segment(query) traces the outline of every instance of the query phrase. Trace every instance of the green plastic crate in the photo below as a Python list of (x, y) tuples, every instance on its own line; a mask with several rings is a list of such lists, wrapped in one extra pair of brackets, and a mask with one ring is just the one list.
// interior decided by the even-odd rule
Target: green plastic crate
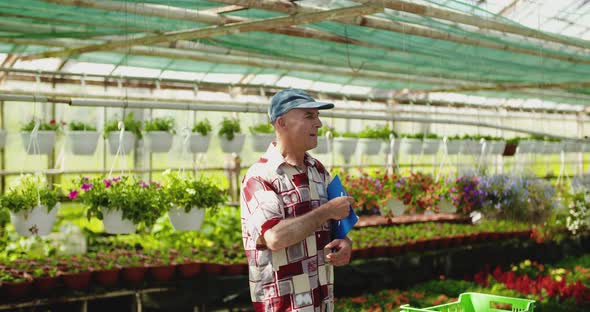
[(462, 293), (457, 302), (419, 309), (410, 307), (409, 305), (401, 305), (401, 312), (429, 312), (433, 311), (446, 312), (503, 312), (507, 311), (514, 312), (533, 312), (535, 300), (524, 299), (476, 293)]

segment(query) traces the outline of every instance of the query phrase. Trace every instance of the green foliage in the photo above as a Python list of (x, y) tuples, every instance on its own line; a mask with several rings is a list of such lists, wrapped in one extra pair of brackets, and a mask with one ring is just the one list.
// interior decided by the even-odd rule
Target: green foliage
[[(142, 137), (141, 126), (141, 122), (134, 119), (133, 113), (128, 113), (123, 120), (123, 122), (125, 127), (125, 131), (129, 131), (135, 134), (135, 135), (139, 141)], [(111, 132), (115, 132), (119, 131), (118, 126), (120, 119), (117, 114), (113, 119), (108, 121), (105, 126), (104, 130), (105, 132), (105, 137), (109, 135)]]
[(358, 134), (357, 133), (349, 132), (346, 132), (342, 133), (338, 133), (338, 137), (349, 138), (358, 138)]
[(397, 138), (397, 134), (386, 125), (387, 126), (372, 127), (368, 126), (360, 132), (359, 131), (358, 137), (361, 138), (366, 138), (379, 139), (383, 140), (388, 141), (391, 133), (393, 133)]
[[(101, 209), (112, 210), (121, 210), (123, 219), (131, 220), (134, 224), (142, 223), (148, 228), (152, 226), (155, 222), (163, 213), (163, 206), (161, 193), (159, 184), (154, 182), (147, 183), (134, 177), (123, 176), (112, 178), (99, 177), (93, 178), (80, 178), (80, 190), (77, 189), (70, 192), (70, 198), (79, 200), (89, 206), (87, 213), (88, 218), (94, 216), (102, 220), (103, 216)], [(76, 191), (79, 195), (73, 195)]]
[(207, 119), (205, 119), (195, 124), (192, 129), (192, 132), (197, 132), (201, 134), (202, 136), (206, 136), (212, 131), (212, 127), (210, 121)]
[(72, 131), (96, 131), (96, 127), (95, 127), (88, 123), (85, 123), (81, 121), (70, 121), (69, 125), (69, 129)]
[(224, 118), (221, 124), (218, 134), (220, 137), (224, 137), (229, 141), (233, 140), (235, 136), (235, 134), (241, 133), (241, 129), (239, 120), (238, 119), (234, 119)]
[(176, 135), (176, 131), (174, 130), (175, 124), (175, 120), (171, 117), (159, 117), (151, 120), (146, 121), (144, 125), (144, 129), (146, 132), (153, 131), (164, 131), (169, 132)]
[(188, 175), (168, 170), (164, 172), (164, 186), (162, 190), (164, 202), (168, 204), (169, 208), (176, 207), (182, 208), (187, 212), (194, 208), (202, 209), (206, 208), (215, 210), (220, 205), (226, 201), (226, 197), (223, 191), (212, 183), (204, 179), (198, 180), (193, 179)]
[(333, 137), (337, 136), (337, 131), (332, 127), (325, 125), (318, 129), (318, 137), (324, 136), (327, 134), (325, 133), (331, 132), (332, 136)]
[[(62, 122), (58, 122), (54, 119), (53, 119), (49, 122), (45, 122), (44, 120), (40, 120), (39, 131), (54, 131), (59, 132), (61, 131), (61, 127), (66, 123)], [(35, 123), (35, 117), (21, 127), (21, 131), (26, 132), (30, 132), (34, 129)]]
[(432, 133), (428, 134), (421, 133), (417, 133), (415, 134), (401, 134), (401, 137), (403, 138), (426, 139), (438, 139), (439, 137), (435, 134)]
[(274, 133), (274, 127), (269, 123), (263, 123), (250, 127), (249, 129), (251, 133), (251, 134), (264, 133)]
[(5, 208), (14, 213), (30, 209), (38, 205), (39, 203), (46, 206), (48, 211), (50, 211), (54, 208), (58, 201), (59, 190), (55, 189), (52, 190), (48, 188), (47, 183), (44, 177), (39, 175), (35, 176), (29, 174), (25, 174), (16, 179), (14, 183), (5, 194), (0, 197), (0, 208)]

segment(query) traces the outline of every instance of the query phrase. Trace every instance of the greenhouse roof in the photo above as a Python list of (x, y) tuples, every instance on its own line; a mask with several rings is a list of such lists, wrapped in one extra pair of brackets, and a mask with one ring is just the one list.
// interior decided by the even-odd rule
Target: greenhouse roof
[[(458, 1), (344, 0), (262, 1), (232, 0), (203, 1), (191, 0), (98, 1), (80, 0), (20, 0), (0, 2), (0, 60), (2, 67), (121, 76), (141, 76), (234, 84), (247, 84), (274, 87), (297, 87), (341, 93), (388, 94), (426, 94), (436, 99), (449, 94), (543, 101), (585, 105), (590, 103), (590, 0), (543, 1), (537, 0)], [(0, 83), (5, 77), (5, 72), (0, 72)]]

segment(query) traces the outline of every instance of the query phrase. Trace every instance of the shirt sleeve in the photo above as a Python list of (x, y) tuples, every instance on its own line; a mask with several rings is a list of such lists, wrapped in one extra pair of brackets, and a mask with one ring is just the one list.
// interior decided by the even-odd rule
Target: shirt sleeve
[(257, 242), (256, 249), (265, 249), (265, 245), (258, 245), (258, 239), (267, 231), (284, 219), (283, 206), (282, 202), (272, 186), (268, 181), (264, 181), (261, 177), (250, 177), (242, 183), (241, 210), (244, 230), (253, 242)]

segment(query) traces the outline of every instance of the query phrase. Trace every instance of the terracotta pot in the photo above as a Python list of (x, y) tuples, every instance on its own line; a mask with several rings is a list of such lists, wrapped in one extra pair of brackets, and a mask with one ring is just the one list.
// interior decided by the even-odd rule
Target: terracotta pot
[(187, 263), (182, 263), (177, 265), (178, 270), (180, 277), (185, 279), (192, 278), (196, 276), (201, 273), (203, 267), (202, 263), (198, 262), (191, 262)]
[(131, 285), (136, 286), (143, 283), (145, 278), (145, 275), (147, 271), (147, 267), (126, 267), (121, 270), (121, 275), (123, 280), (127, 283)]
[(119, 276), (121, 269), (117, 268), (112, 268), (114, 269), (109, 269), (99, 270), (94, 272), (94, 277), (98, 284), (104, 287), (113, 287), (117, 285), (119, 280)]
[(0, 292), (3, 296), (3, 297), (8, 299), (12, 301), (24, 298), (28, 296), (31, 292), (33, 287), (33, 281), (26, 281), (24, 282), (19, 282), (15, 283), (11, 282), (2, 282), (0, 288)]
[(162, 265), (158, 266), (153, 266), (149, 268), (149, 270), (150, 274), (154, 281), (164, 282), (167, 281), (171, 280), (174, 276), (176, 268), (174, 265)]
[(224, 275), (244, 275), (248, 274), (248, 267), (246, 263), (238, 263), (234, 264), (224, 264), (223, 266), (223, 270), (222, 270)]
[(222, 273), (223, 269), (223, 265), (216, 263), (205, 263), (205, 271), (210, 274), (218, 275)]
[(60, 281), (60, 277), (56, 276), (52, 277), (45, 276), (43, 277), (35, 277), (33, 281), (33, 285), (37, 293), (44, 296), (49, 294), (53, 292), (57, 289), (58, 289)]
[(92, 271), (83, 271), (85, 272), (70, 273), (66, 273), (61, 276), (65, 286), (70, 289), (75, 290), (85, 290), (89, 288), (92, 275)]

